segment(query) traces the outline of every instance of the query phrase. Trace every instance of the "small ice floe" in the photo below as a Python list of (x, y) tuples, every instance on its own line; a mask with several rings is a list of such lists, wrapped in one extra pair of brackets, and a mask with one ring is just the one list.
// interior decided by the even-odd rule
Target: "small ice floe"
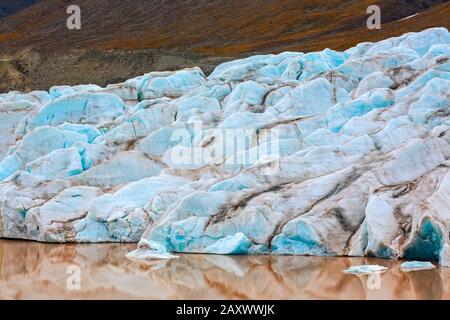
[(358, 266), (353, 266), (346, 270), (343, 271), (346, 273), (358, 275), (365, 275), (377, 273), (382, 273), (388, 270), (387, 269), (387, 268), (383, 266), (377, 265), (362, 265)]
[(130, 259), (141, 260), (167, 260), (171, 259), (178, 258), (178, 256), (172, 255), (166, 248), (163, 244), (153, 241), (149, 241), (145, 239), (141, 239), (138, 245), (138, 249), (127, 254), (126, 257)]
[(410, 261), (402, 263), (400, 267), (402, 271), (407, 272), (415, 271), (426, 270), (434, 269), (436, 267), (431, 262), (415, 261)]

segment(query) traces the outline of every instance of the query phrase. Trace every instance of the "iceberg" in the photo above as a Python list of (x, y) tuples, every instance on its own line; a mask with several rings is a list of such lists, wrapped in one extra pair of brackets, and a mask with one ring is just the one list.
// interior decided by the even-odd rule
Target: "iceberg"
[[(220, 64), (208, 77), (198, 67), (176, 71), (152, 72), (104, 88), (96, 85), (54, 86), (49, 91), (13, 92), (0, 94), (0, 238), (26, 239), (48, 242), (139, 242), (138, 249), (128, 257), (139, 259), (172, 259), (175, 253), (312, 255), (325, 256), (366, 256), (425, 261), (450, 267), (450, 33), (445, 28), (434, 28), (373, 43), (363, 43), (342, 53), (327, 48), (321, 52), (259, 55)], [(355, 273), (383, 271), (381, 267), (351, 268)]]
[(405, 272), (417, 271), (424, 270), (428, 270), (436, 268), (431, 262), (417, 261), (409, 261), (402, 263), (400, 266), (401, 270)]
[(365, 275), (378, 273), (382, 273), (388, 270), (387, 269), (387, 268), (383, 266), (377, 265), (362, 265), (360, 266), (353, 266), (344, 271), (346, 273), (358, 275)]

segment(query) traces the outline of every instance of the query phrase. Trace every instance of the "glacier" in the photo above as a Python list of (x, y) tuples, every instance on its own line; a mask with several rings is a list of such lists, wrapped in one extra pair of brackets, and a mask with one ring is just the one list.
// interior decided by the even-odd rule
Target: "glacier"
[(0, 238), (26, 239), (47, 242), (137, 242), (139, 248), (129, 256), (144, 259), (171, 259), (178, 253), (313, 255), (326, 256), (369, 256), (438, 262), (450, 267), (450, 33), (444, 28), (434, 28), (373, 43), (362, 43), (344, 52), (330, 50), (308, 53), (286, 52), (280, 54), (258, 55), (221, 64), (207, 77), (199, 67), (167, 72), (153, 72), (116, 84), (101, 87), (96, 85), (56, 86), (47, 91), (0, 93)]

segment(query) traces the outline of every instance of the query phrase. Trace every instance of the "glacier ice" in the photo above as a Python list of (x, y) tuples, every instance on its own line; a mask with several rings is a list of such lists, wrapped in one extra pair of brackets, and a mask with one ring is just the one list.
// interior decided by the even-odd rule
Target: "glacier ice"
[(430, 262), (426, 261), (409, 261), (402, 263), (400, 266), (401, 270), (407, 272), (423, 270), (428, 270), (433, 269), (436, 267)]
[(158, 242), (150, 241), (143, 239), (139, 242), (139, 245), (137, 249), (127, 254), (127, 258), (131, 259), (140, 260), (168, 260), (173, 259), (179, 257), (170, 253), (164, 245)]
[(387, 269), (387, 268), (383, 266), (377, 265), (362, 265), (360, 266), (353, 266), (344, 271), (346, 273), (358, 275), (364, 275), (378, 273), (382, 273), (388, 270)]
[(0, 93), (0, 237), (29, 239), (47, 242), (138, 242), (138, 249), (129, 257), (145, 259), (171, 259), (172, 253), (245, 254), (286, 254), (336, 256), (368, 256), (433, 261), (450, 267), (450, 33), (445, 28), (434, 28), (373, 43), (363, 43), (344, 52), (327, 49), (312, 53), (287, 52), (274, 55), (259, 55), (220, 64), (208, 77), (198, 68), (166, 72), (153, 72), (103, 88), (97, 85), (57, 86), (47, 91)]

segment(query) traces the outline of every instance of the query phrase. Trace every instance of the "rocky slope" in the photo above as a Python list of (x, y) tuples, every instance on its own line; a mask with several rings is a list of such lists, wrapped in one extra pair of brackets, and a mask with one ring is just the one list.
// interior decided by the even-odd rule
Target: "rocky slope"
[(199, 68), (168, 72), (154, 72), (103, 88), (93, 85), (54, 88), (24, 94), (17, 92), (0, 95), (0, 236), (52, 242), (139, 242), (139, 248), (130, 256), (138, 258), (171, 258), (170, 252), (191, 252), (229, 254), (363, 255), (439, 261), (442, 265), (450, 265), (449, 229), (450, 221), (450, 118), (450, 33), (445, 28), (435, 28), (374, 43), (363, 43), (344, 52), (329, 50), (307, 54), (291, 52), (274, 55), (260, 55), (219, 65), (207, 78)]
[(137, 75), (143, 74), (151, 70), (178, 70), (188, 66), (200, 66), (205, 73), (210, 73), (218, 64), (231, 59), (223, 57), (212, 57), (194, 54), (177, 53), (161, 50), (150, 49), (128, 50), (115, 50), (81, 49), (65, 51), (45, 52), (33, 49), (28, 49), (10, 54), (0, 55), (0, 93), (7, 92), (14, 90), (25, 92), (36, 90), (47, 90), (55, 85), (75, 85), (87, 83), (93, 83), (103, 86), (124, 81)]

